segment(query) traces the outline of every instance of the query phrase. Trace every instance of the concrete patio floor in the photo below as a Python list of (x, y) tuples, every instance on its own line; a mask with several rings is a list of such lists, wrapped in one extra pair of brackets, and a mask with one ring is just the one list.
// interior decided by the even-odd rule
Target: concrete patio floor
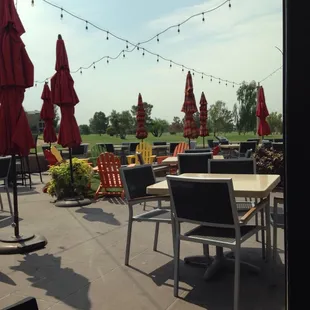
[[(76, 309), (102, 309), (106, 310), (125, 309), (139, 310), (146, 309), (193, 310), (197, 309), (220, 310), (232, 309), (233, 301), (233, 272), (224, 272), (219, 274), (210, 282), (203, 281), (203, 269), (180, 263), (180, 298), (173, 297), (173, 275), (171, 227), (165, 224), (161, 224), (160, 231), (158, 252), (152, 251), (154, 225), (149, 223), (134, 223), (130, 267), (124, 267), (124, 253), (127, 228), (127, 206), (119, 199), (107, 199), (82, 208), (59, 208), (55, 207), (50, 196), (42, 193), (42, 186), (38, 177), (34, 177), (34, 191), (19, 186), (20, 231), (24, 232), (41, 233), (47, 238), (48, 244), (45, 249), (26, 255), (4, 255), (0, 257), (0, 309), (29, 296), (37, 298), (40, 310), (49, 309), (57, 310)], [(268, 285), (266, 264), (261, 259), (261, 243), (255, 242), (255, 237), (243, 245), (242, 258), (262, 267), (262, 272), (256, 276), (245, 271), (241, 273), (240, 310), (260, 310), (264, 309), (283, 310), (285, 297), (284, 254), (284, 231), (278, 229), (278, 259), (273, 280), (275, 286)], [(183, 242), (181, 246), (181, 257), (198, 254), (203, 251), (200, 245)], [(13, 231), (9, 220), (0, 221), (0, 233)], [(7, 208), (6, 197), (2, 194), (3, 202)], [(215, 254), (214, 247), (210, 247), (211, 254)], [(0, 218), (8, 214), (0, 212)], [(137, 212), (142, 211), (142, 207), (138, 206)]]

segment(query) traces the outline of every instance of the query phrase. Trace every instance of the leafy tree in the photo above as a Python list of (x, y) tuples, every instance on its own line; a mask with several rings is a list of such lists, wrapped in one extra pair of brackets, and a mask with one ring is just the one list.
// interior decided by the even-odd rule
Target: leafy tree
[(114, 136), (116, 134), (114, 128), (112, 127), (108, 127), (106, 131), (107, 134), (111, 136)]
[(257, 97), (257, 86), (255, 80), (248, 84), (244, 81), (237, 91), (237, 98), (240, 104), (240, 110), (239, 114), (240, 128), (244, 133), (253, 131), (255, 135), (257, 123), (256, 113)]
[(169, 127), (169, 123), (165, 120), (163, 119), (155, 118), (152, 122), (151, 126), (150, 127), (150, 131), (153, 135), (155, 137), (161, 137), (163, 133), (167, 131)]
[(235, 129), (238, 131), (239, 135), (241, 134), (240, 117), (240, 109), (237, 104), (236, 102), (233, 107), (232, 115)]
[(90, 130), (89, 125), (85, 124), (81, 124), (83, 125), (79, 125), (79, 128), (81, 135), (88, 135), (90, 134)]
[[(145, 119), (146, 127), (149, 128), (152, 124), (152, 120), (151, 115), (153, 107), (154, 106), (146, 102), (143, 102), (144, 107), (145, 111)], [(131, 107), (131, 111), (130, 111), (135, 121), (135, 124), (136, 124), (136, 117), (138, 105), (134, 105)]]
[(200, 114), (201, 113), (197, 112), (193, 114), (193, 117), (195, 121), (197, 128), (201, 127), (200, 126)]
[(282, 114), (277, 112), (271, 112), (267, 118), (268, 124), (269, 122), (270, 129), (272, 133), (278, 133), (282, 134), (283, 132), (283, 123)]
[(111, 126), (114, 130), (116, 135), (120, 136), (121, 139), (125, 139), (127, 134), (133, 131), (135, 122), (134, 123), (134, 119), (129, 111), (116, 112), (115, 110), (112, 110), (111, 114), (109, 118)]
[(170, 133), (178, 133), (183, 131), (183, 123), (180, 118), (175, 116), (173, 119), (172, 123), (170, 124), (169, 129)]
[(208, 114), (209, 114), (208, 123), (209, 121), (210, 127), (211, 128), (212, 128), (214, 136), (219, 132), (229, 132), (233, 130), (233, 117), (232, 112), (227, 109), (226, 107), (226, 103), (222, 101), (216, 101), (216, 103), (210, 106)]
[(91, 132), (98, 134), (100, 134), (100, 135), (105, 133), (109, 123), (109, 121), (104, 112), (98, 111), (100, 112), (95, 112), (94, 117), (89, 120), (89, 124)]

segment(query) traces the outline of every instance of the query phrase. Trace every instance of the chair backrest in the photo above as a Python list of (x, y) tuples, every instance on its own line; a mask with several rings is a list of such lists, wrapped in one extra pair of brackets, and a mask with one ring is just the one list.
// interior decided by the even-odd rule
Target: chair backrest
[(250, 142), (255, 141), (256, 143), (256, 145), (258, 145), (260, 141), (260, 139), (258, 138), (250, 138), (246, 140)]
[(120, 171), (121, 163), (119, 158), (112, 153), (108, 152), (107, 152), (100, 154), (97, 160), (98, 171), (103, 188), (107, 189), (108, 188), (117, 188), (115, 189), (123, 188), (123, 185), (121, 181), (120, 175)]
[(208, 161), (213, 158), (213, 153), (211, 152), (209, 153), (194, 153), (190, 154), (182, 153), (178, 154), (178, 158), (179, 174), (188, 173), (208, 173)]
[(175, 149), (179, 143), (175, 142), (170, 142), (169, 147), (169, 152), (172, 156), (174, 153)]
[(4, 179), (9, 177), (10, 170), (11, 166), (11, 156), (8, 156), (4, 157), (0, 157), (0, 179)]
[(254, 158), (240, 158), (238, 159), (225, 159), (219, 160), (213, 159), (209, 160), (209, 173), (228, 174), (255, 174), (256, 172), (256, 162)]
[(138, 166), (130, 167), (121, 167), (120, 171), (121, 179), (124, 185), (125, 195), (128, 201), (137, 198), (141, 198), (147, 196), (146, 190), (149, 185), (155, 184), (156, 181), (152, 165), (146, 164)]
[(146, 164), (152, 164), (152, 151), (153, 153), (152, 145), (144, 141), (142, 141), (137, 145), (136, 150), (136, 156), (135, 161), (138, 162), (137, 153), (141, 153), (143, 159)]
[(32, 134), (33, 142), (34, 140), (34, 146), (36, 150), (37, 148), (37, 146), (38, 134)]
[(270, 149), (272, 147), (272, 143), (271, 142), (267, 140), (263, 140), (262, 142), (262, 146), (267, 149)]
[(188, 222), (212, 226), (218, 226), (235, 227), (238, 223), (238, 217), (233, 188), (232, 179), (219, 179), (188, 178), (168, 175), (167, 178), (171, 201), (171, 209), (175, 219), (182, 222)]
[(246, 141), (244, 142), (240, 142), (239, 153), (241, 154), (245, 154), (248, 149), (253, 149), (251, 150), (255, 151), (257, 146), (256, 141)]
[(139, 152), (136, 153), (138, 160), (138, 161), (140, 165), (144, 165), (145, 163), (141, 153)]
[(183, 152), (187, 153), (208, 153), (212, 152), (211, 148), (197, 148), (195, 149), (188, 149)]
[(53, 155), (54, 155), (58, 162), (62, 162), (63, 160), (62, 156), (58, 149), (54, 146), (51, 146), (51, 150), (50, 150)]
[(213, 141), (215, 140), (211, 139), (208, 139), (207, 142), (209, 147), (212, 148), (213, 148)]
[(185, 153), (183, 152), (187, 149), (189, 149), (189, 147), (188, 143), (184, 142), (182, 142), (178, 144), (175, 149), (173, 153), (174, 158), (175, 157), (180, 153)]
[(157, 141), (153, 142), (153, 144), (154, 146), (167, 145), (167, 142), (161, 141), (163, 142)]
[(105, 144), (105, 149), (106, 147), (107, 152), (114, 153), (115, 149), (114, 151), (114, 145), (112, 144)]
[(72, 156), (83, 155), (85, 155), (87, 153), (86, 149), (88, 149), (88, 145), (86, 144), (82, 144), (76, 147), (72, 148)]
[(140, 142), (131, 142), (129, 145), (129, 151), (131, 152), (135, 152), (136, 150), (136, 148), (139, 143)]

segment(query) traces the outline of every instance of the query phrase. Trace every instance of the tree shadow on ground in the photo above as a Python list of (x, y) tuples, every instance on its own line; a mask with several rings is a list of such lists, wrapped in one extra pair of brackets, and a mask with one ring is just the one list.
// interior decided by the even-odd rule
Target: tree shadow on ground
[(120, 224), (120, 222), (115, 218), (113, 213), (108, 213), (104, 212), (101, 208), (91, 208), (83, 207), (77, 210), (76, 209), (76, 213), (84, 213), (86, 214), (82, 217), (88, 221), (93, 222), (103, 222), (112, 225), (119, 226)]

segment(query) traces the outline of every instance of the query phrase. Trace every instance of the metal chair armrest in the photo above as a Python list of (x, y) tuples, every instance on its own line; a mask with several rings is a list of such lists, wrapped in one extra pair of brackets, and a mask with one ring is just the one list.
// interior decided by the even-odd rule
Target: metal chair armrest
[(245, 225), (246, 224), (261, 210), (265, 208), (267, 203), (269, 203), (268, 199), (266, 198), (262, 200), (253, 207), (248, 210), (239, 220), (241, 225)]

